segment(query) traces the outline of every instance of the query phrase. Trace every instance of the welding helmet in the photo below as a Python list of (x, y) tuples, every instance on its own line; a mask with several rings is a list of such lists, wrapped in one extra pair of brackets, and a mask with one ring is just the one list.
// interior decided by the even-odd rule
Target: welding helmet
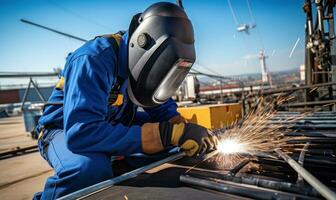
[(184, 9), (173, 3), (160, 2), (152, 5), (143, 12), (138, 14), (133, 17), (129, 30), (128, 57), (129, 74), (127, 91), (132, 102), (141, 107), (152, 107), (166, 102), (176, 91), (186, 76), (195, 61), (194, 35), (192, 25), (185, 12)]

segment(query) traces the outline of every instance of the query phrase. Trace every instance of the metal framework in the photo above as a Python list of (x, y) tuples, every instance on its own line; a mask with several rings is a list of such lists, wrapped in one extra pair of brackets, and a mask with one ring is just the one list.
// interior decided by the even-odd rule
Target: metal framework
[(32, 84), (34, 88), (39, 97), (43, 103), (46, 103), (46, 99), (45, 99), (40, 91), (38, 86), (37, 85), (32, 79), (31, 76), (28, 84), (28, 86), (25, 91), (22, 102), (21, 109), (22, 111), (24, 108), (24, 106), (26, 102), (30, 89), (30, 88)]
[[(335, 154), (336, 136), (334, 133), (336, 122), (336, 112), (316, 112), (299, 120), (287, 127), (293, 130), (289, 135), (295, 137), (304, 135), (305, 139), (294, 139), (288, 142), (293, 145), (290, 150), (291, 154), (287, 155), (283, 150), (277, 149), (272, 153), (265, 154), (242, 155), (244, 158), (233, 167), (227, 171), (209, 170), (192, 170), (185, 174), (180, 176), (180, 181), (190, 186), (203, 189), (209, 189), (244, 197), (260, 199), (319, 199), (323, 197), (327, 199), (336, 199), (335, 186), (336, 175), (334, 171), (336, 164)], [(280, 123), (289, 117), (297, 116), (299, 112), (279, 112), (269, 123)], [(320, 126), (325, 124), (326, 119), (331, 122), (330, 126), (322, 128)], [(207, 158), (218, 155), (215, 153), (211, 153)], [(313, 128), (307, 124), (314, 124)]]
[[(324, 129), (317, 127), (311, 130), (305, 124), (301, 124), (305, 126), (299, 127), (291, 125), (286, 128), (291, 130), (289, 136), (295, 137), (304, 136), (304, 139), (293, 139), (289, 141), (290, 146), (281, 150), (277, 149), (273, 152), (265, 153), (258, 152), (249, 154), (241, 154), (239, 159), (232, 166), (223, 168), (211, 166), (215, 162), (211, 162), (211, 159), (215, 160), (222, 156), (215, 151), (197, 159), (209, 161), (191, 168), (186, 167), (186, 170), (178, 175), (178, 180), (182, 187), (191, 187), (194, 189), (208, 192), (217, 191), (216, 194), (223, 194), (223, 200), (229, 195), (233, 195), (234, 199), (243, 199), (247, 198), (271, 200), (272, 199), (319, 199), (323, 198), (330, 199), (335, 199), (336, 177), (335, 169), (336, 167), (335, 148), (336, 142), (335, 127), (328, 127)], [(131, 178), (132, 182), (136, 182), (136, 176), (155, 166), (178, 159), (184, 156), (183, 154), (178, 154), (171, 157), (125, 174), (110, 180), (95, 185), (60, 199), (95, 199), (113, 196), (115, 189), (111, 186)], [(314, 125), (322, 125), (326, 118), (335, 124), (336, 120), (336, 112), (315, 112), (299, 120), (296, 125), (300, 125), (302, 120), (309, 122), (314, 121)], [(284, 119), (299, 115), (299, 112), (279, 112), (269, 123), (281, 123)], [(163, 173), (158, 172), (163, 180), (167, 178)], [(125, 182), (118, 186), (120, 190), (121, 185), (129, 186)], [(140, 182), (143, 177), (139, 177)], [(162, 199), (168, 199), (163, 196)]]
[[(335, 41), (334, 18), (333, 9), (335, 6), (335, 0), (313, 0), (305, 0), (303, 7), (303, 9), (306, 15), (306, 24), (305, 31), (306, 35), (305, 42), (306, 46), (305, 57), (306, 85), (310, 85), (335, 81), (336, 76), (333, 74), (336, 66), (335, 49)], [(329, 86), (326, 91), (321, 90), (317, 92), (313, 93), (306, 90), (305, 95), (305, 100), (307, 101), (318, 100), (327, 94), (329, 99), (333, 99), (333, 87)]]

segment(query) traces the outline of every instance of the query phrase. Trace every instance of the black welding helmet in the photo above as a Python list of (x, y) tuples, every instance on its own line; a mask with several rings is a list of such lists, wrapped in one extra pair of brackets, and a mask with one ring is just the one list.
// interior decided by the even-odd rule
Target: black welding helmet
[(132, 102), (141, 107), (152, 107), (166, 102), (176, 91), (188, 73), (195, 60), (194, 35), (192, 25), (187, 16), (184, 9), (173, 3), (161, 2), (152, 5), (142, 13), (137, 15), (133, 19), (129, 30), (130, 34), (128, 52), (128, 62), (130, 74), (129, 75), (127, 91)]

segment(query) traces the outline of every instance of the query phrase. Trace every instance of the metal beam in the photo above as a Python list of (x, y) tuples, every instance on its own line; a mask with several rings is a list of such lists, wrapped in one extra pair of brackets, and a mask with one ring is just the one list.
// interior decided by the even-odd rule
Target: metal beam
[(21, 155), (30, 152), (28, 153), (32, 153), (38, 151), (38, 147), (37, 145), (34, 145), (25, 147), (21, 148), (18, 148), (14, 150), (11, 150), (3, 152), (0, 153), (0, 160), (6, 159), (17, 155)]
[(261, 94), (272, 94), (286, 92), (294, 91), (304, 89), (308, 89), (318, 87), (323, 87), (332, 85), (336, 85), (336, 82), (331, 82), (327, 83), (323, 83), (311, 85), (306, 85), (298, 87), (286, 88), (277, 89), (267, 90), (262, 91)]
[(229, 181), (225, 181), (216, 179), (212, 180), (198, 178), (187, 175), (180, 175), (180, 181), (184, 183), (192, 185), (201, 187), (206, 189), (210, 189), (226, 193), (253, 198), (254, 199), (261, 199), (265, 200), (278, 199), (293, 199), (293, 197), (300, 199), (317, 199), (315, 198), (306, 196), (298, 194), (284, 192), (277, 190), (265, 188), (258, 187), (253, 185), (242, 184)]
[(25, 19), (20, 19), (21, 22), (25, 23), (41, 28), (58, 34), (74, 39), (84, 42), (87, 42), (88, 40), (72, 35), (64, 32), (59, 31), (55, 29), (44, 26), (27, 20)]
[(279, 149), (275, 149), (275, 152), (289, 164), (299, 175), (313, 187), (324, 197), (329, 200), (336, 200), (336, 193), (334, 192), (321, 182), (304, 168), (298, 163), (289, 156), (283, 152)]
[(26, 102), (30, 88), (30, 86), (32, 82), (31, 77), (28, 84), (28, 86), (25, 91), (24, 94), (21, 106), (21, 111), (23, 111), (24, 107), (24, 103)]
[(222, 76), (211, 74), (200, 72), (195, 70), (195, 69), (191, 69), (195, 71), (196, 72), (189, 72), (189, 74), (195, 75), (199, 75), (206, 76), (211, 78), (218, 79), (223, 80), (221, 79), (226, 80), (232, 80), (232, 78)]
[(58, 76), (59, 74), (55, 72), (0, 72), (0, 78), (21, 78), (38, 77), (51, 77)]
[(309, 106), (322, 105), (326, 104), (324, 105), (331, 104), (336, 104), (336, 99), (334, 100), (330, 100), (316, 101), (304, 102), (298, 103), (294, 103), (288, 104), (278, 105), (281, 107), (296, 107)]
[(292, 192), (304, 195), (316, 196), (318, 197), (320, 196), (318, 192), (313, 188), (307, 185), (300, 185), (289, 182), (275, 180), (271, 180), (258, 177), (256, 177), (253, 175), (242, 174), (238, 176), (234, 176), (208, 171), (191, 170), (193, 171), (188, 172), (188, 175), (190, 175), (194, 177), (198, 177), (202, 178), (203, 177), (219, 179), (227, 181), (231, 181), (236, 183), (240, 183), (244, 184), (253, 185), (266, 188), (288, 192)]
[[(310, 116), (306, 117), (300, 118), (300, 120), (315, 120), (319, 121), (328, 120), (336, 120), (336, 116), (324, 117), (325, 116), (317, 117), (311, 117)], [(276, 116), (270, 119), (271, 120), (288, 120), (289, 117), (286, 117)], [(294, 115), (292, 116), (290, 117), (293, 118), (296, 116)], [(297, 117), (299, 117), (298, 115)]]

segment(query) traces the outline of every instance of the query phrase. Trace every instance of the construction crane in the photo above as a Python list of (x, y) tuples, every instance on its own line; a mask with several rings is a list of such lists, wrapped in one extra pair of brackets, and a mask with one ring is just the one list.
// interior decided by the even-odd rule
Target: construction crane
[(240, 23), (238, 20), (238, 19), (237, 15), (232, 6), (231, 1), (232, 0), (227, 0), (232, 16), (236, 25), (236, 28), (237, 32), (243, 32), (247, 34), (248, 35), (250, 34), (250, 30), (256, 27), (256, 25), (254, 17), (252, 13), (252, 11), (249, 0), (246, 1), (247, 6), (249, 11), (249, 13), (252, 23), (248, 24), (249, 23)]
[[(233, 8), (232, 3), (231, 5), (231, 0), (227, 0), (231, 13), (237, 28), (236, 27), (237, 32), (243, 32), (247, 34), (248, 35), (250, 34), (250, 30), (256, 28), (256, 22), (254, 16), (252, 12), (251, 6), (249, 0), (246, 0), (246, 3), (251, 21), (253, 23), (247, 24), (249, 23), (239, 23), (237, 15)], [(262, 82), (265, 83), (269, 83), (270, 87), (272, 84), (271, 77), (269, 73), (268, 72), (266, 64), (266, 58), (268, 58), (269, 57), (265, 55), (265, 52), (262, 44), (260, 35), (258, 35), (260, 44), (262, 47), (259, 53), (258, 59), (260, 60), (261, 69), (262, 75)]]
[(256, 27), (256, 24), (250, 24), (252, 25), (246, 24), (242, 24), (238, 26), (237, 29), (238, 32), (246, 32), (244, 33), (249, 34), (250, 32), (249, 30)]

